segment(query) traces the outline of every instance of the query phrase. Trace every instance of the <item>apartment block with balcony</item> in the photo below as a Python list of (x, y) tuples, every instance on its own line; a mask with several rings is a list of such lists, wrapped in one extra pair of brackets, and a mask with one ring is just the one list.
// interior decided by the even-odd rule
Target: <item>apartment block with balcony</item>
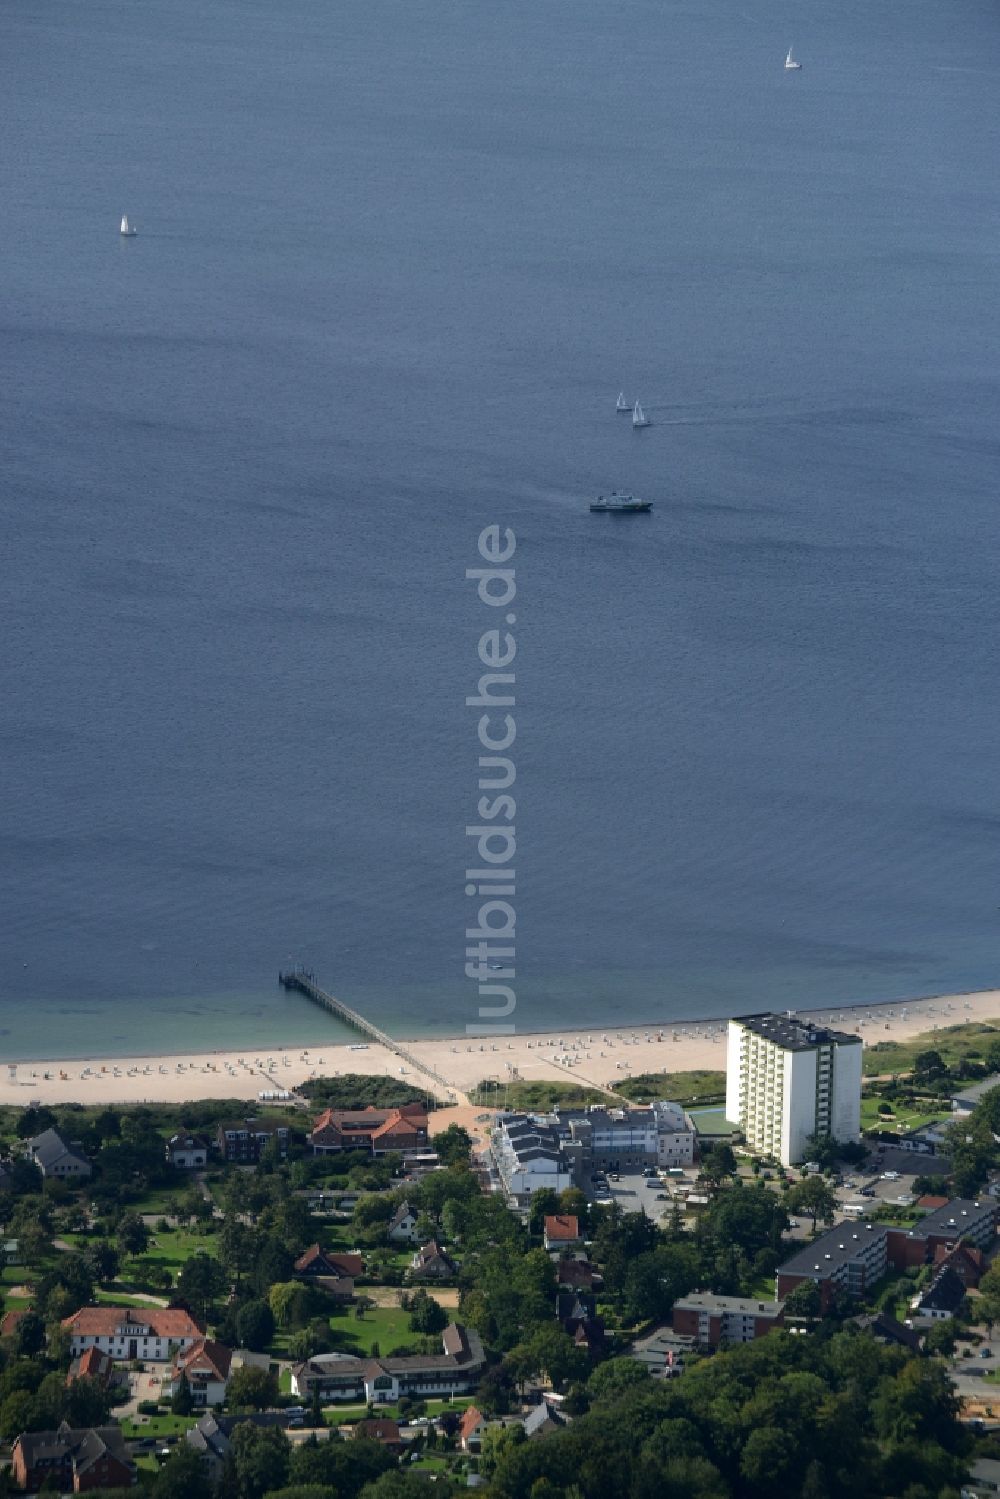
[(809, 1136), (818, 1135), (851, 1142), (860, 1138), (860, 1112), (862, 1044), (859, 1037), (818, 1026), (791, 1015), (761, 1014), (730, 1021), (728, 1036), (726, 1118), (739, 1126), (751, 1148), (791, 1166), (807, 1158)]

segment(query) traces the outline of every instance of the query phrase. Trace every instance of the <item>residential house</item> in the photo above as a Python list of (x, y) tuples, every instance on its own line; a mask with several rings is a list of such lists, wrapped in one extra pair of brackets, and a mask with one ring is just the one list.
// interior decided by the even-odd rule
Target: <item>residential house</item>
[(224, 1403), (232, 1362), (232, 1352), (228, 1347), (212, 1339), (202, 1338), (176, 1354), (171, 1367), (166, 1392), (171, 1397), (180, 1387), (182, 1375), (186, 1378), (196, 1409), (219, 1406)]
[(167, 1163), (176, 1169), (188, 1170), (202, 1168), (207, 1165), (209, 1144), (202, 1136), (182, 1132), (172, 1135), (166, 1144), (165, 1151)]
[(89, 1178), (92, 1173), (92, 1166), (79, 1145), (66, 1143), (56, 1129), (49, 1129), (26, 1142), (26, 1153), (38, 1167), (44, 1177), (65, 1180), (80, 1180)]
[(442, 1333), (442, 1354), (371, 1358), (350, 1356), (339, 1353), (320, 1355), (292, 1367), (291, 1390), (294, 1395), (310, 1398), (317, 1389), (321, 1398), (328, 1401), (361, 1402), (374, 1405), (395, 1403), (403, 1395), (413, 1398), (449, 1397), (475, 1390), (485, 1367), (485, 1356), (480, 1337), (473, 1329), (452, 1323)]
[(491, 1424), (475, 1405), (470, 1405), (463, 1414), (457, 1432), (458, 1443), (462, 1451), (477, 1456), (481, 1451), (483, 1436)]
[(581, 1237), (578, 1219), (575, 1215), (557, 1214), (545, 1216), (543, 1224), (543, 1243), (546, 1250), (561, 1250), (581, 1242)]
[(30, 1307), (16, 1309), (5, 1312), (0, 1319), (0, 1337), (12, 1337), (16, 1332), (19, 1323), (27, 1313), (34, 1309)]
[(923, 1336), (917, 1331), (902, 1324), (885, 1312), (874, 1314), (865, 1314), (851, 1319), (862, 1331), (866, 1331), (877, 1341), (884, 1345), (901, 1347), (912, 1353), (920, 1352)]
[(628, 1351), (629, 1355), (644, 1366), (654, 1378), (662, 1379), (672, 1377), (681, 1373), (686, 1355), (695, 1349), (696, 1345), (692, 1337), (683, 1337), (667, 1326), (660, 1326), (633, 1342)]
[(275, 1122), (251, 1118), (242, 1121), (228, 1122), (219, 1125), (217, 1135), (217, 1147), (225, 1160), (230, 1163), (257, 1164), (273, 1138), (279, 1156), (283, 1160), (287, 1155), (289, 1136), (289, 1127)]
[(185, 1311), (180, 1309), (138, 1308), (104, 1305), (83, 1307), (61, 1323), (70, 1335), (70, 1354), (75, 1357), (94, 1346), (117, 1361), (140, 1360), (166, 1363), (178, 1349), (184, 1349), (204, 1337), (204, 1329)]
[(355, 1282), (364, 1272), (364, 1262), (361, 1254), (346, 1254), (325, 1252), (317, 1242), (310, 1247), (293, 1263), (296, 1277), (317, 1285), (339, 1299), (348, 1300), (353, 1298)]
[(954, 1271), (968, 1288), (976, 1288), (987, 1267), (986, 1261), (983, 1251), (963, 1243), (959, 1244), (952, 1248), (943, 1244), (937, 1245), (932, 1262), (936, 1265), (946, 1265)]
[(412, 1258), (408, 1274), (410, 1279), (440, 1281), (453, 1278), (457, 1273), (457, 1265), (435, 1239), (431, 1240), (420, 1248)]
[(21, 1265), (20, 1244), (18, 1239), (12, 1238), (3, 1241), (0, 1247), (0, 1264), (7, 1267), (15, 1267)]
[(597, 1269), (586, 1257), (580, 1258), (571, 1257), (564, 1254), (556, 1265), (556, 1283), (561, 1287), (591, 1291), (595, 1291), (603, 1288), (603, 1277)]
[(185, 1434), (185, 1442), (202, 1457), (206, 1474), (213, 1485), (217, 1484), (223, 1475), (231, 1445), (230, 1436), (236, 1425), (246, 1423), (260, 1427), (285, 1429), (291, 1418), (284, 1412), (251, 1412), (229, 1415), (207, 1412)]
[(390, 1242), (397, 1244), (415, 1244), (417, 1240), (417, 1215), (405, 1200), (398, 1207), (389, 1222), (387, 1230), (387, 1236)]
[(109, 1386), (115, 1373), (114, 1362), (109, 1355), (101, 1351), (96, 1347), (92, 1346), (83, 1353), (72, 1360), (67, 1374), (66, 1383), (69, 1384), (80, 1378), (95, 1379), (104, 1389)]
[(129, 1458), (121, 1428), (116, 1425), (72, 1430), (64, 1421), (58, 1429), (21, 1434), (14, 1442), (11, 1469), (15, 1482), (25, 1490), (36, 1491), (44, 1485), (61, 1493), (82, 1493), (109, 1487), (130, 1487), (136, 1483), (136, 1470)]
[(915, 1315), (936, 1320), (945, 1320), (955, 1315), (965, 1299), (966, 1286), (956, 1271), (947, 1265), (942, 1265), (936, 1272), (927, 1287), (910, 1302), (911, 1308)]
[(353, 1438), (375, 1441), (392, 1453), (399, 1455), (405, 1449), (400, 1434), (399, 1425), (395, 1420), (385, 1417), (368, 1417), (360, 1420), (354, 1424)]
[(556, 1317), (564, 1331), (572, 1338), (576, 1346), (582, 1348), (593, 1358), (602, 1357), (606, 1348), (606, 1334), (603, 1320), (595, 1315), (595, 1299), (592, 1293), (576, 1291), (559, 1291), (556, 1298)]
[(529, 1439), (547, 1435), (566, 1426), (566, 1419), (555, 1407), (544, 1400), (525, 1416), (522, 1423), (525, 1435)]
[(675, 1301), (672, 1320), (674, 1333), (691, 1338), (701, 1347), (717, 1348), (723, 1342), (728, 1344), (747, 1343), (765, 1335), (785, 1322), (783, 1302), (693, 1292)]
[(380, 1156), (390, 1152), (416, 1151), (428, 1142), (428, 1120), (425, 1104), (414, 1102), (395, 1108), (377, 1108), (370, 1106), (362, 1110), (340, 1110), (328, 1109), (318, 1116), (308, 1139), (314, 1154), (326, 1154), (365, 1149), (373, 1156)]

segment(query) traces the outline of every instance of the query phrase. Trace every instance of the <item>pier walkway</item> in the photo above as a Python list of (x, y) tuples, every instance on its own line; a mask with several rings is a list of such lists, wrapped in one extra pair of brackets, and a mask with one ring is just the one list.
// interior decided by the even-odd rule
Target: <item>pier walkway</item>
[(441, 1074), (418, 1058), (405, 1047), (345, 1003), (324, 990), (316, 983), (315, 975), (300, 965), (290, 972), (279, 972), (279, 982), (287, 990), (300, 992), (350, 1027), (384, 1047), (405, 1061), (416, 1070), (431, 1078), (445, 1093), (447, 1098), (459, 1097), (459, 1090)]

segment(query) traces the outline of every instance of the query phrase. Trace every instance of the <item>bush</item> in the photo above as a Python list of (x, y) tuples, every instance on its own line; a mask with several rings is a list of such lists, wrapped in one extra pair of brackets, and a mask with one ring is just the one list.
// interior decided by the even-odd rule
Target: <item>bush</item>
[(155, 1401), (146, 1400), (138, 1403), (136, 1412), (140, 1415), (151, 1416), (155, 1416), (159, 1414), (159, 1404)]

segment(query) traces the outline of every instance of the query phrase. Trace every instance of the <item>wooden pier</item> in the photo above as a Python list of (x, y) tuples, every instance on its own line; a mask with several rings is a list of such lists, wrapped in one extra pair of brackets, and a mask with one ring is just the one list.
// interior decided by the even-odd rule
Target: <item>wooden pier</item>
[(384, 1047), (405, 1061), (412, 1067), (430, 1078), (450, 1096), (456, 1091), (454, 1085), (434, 1069), (415, 1056), (405, 1047), (345, 1003), (324, 990), (317, 984), (314, 974), (300, 965), (290, 972), (279, 972), (279, 982), (287, 990), (301, 993), (356, 1031)]

